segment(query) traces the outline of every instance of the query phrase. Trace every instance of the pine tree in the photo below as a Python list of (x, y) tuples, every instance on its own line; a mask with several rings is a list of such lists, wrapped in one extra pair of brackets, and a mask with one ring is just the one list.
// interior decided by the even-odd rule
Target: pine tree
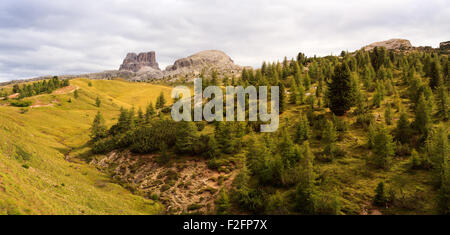
[(282, 82), (280, 82), (278, 83), (279, 89), (279, 112), (280, 114), (284, 112), (286, 108), (286, 93), (285, 88)]
[(373, 158), (372, 160), (375, 165), (380, 168), (387, 169), (390, 167), (391, 159), (395, 152), (395, 145), (392, 137), (389, 133), (389, 131), (386, 127), (382, 126), (383, 127), (379, 127), (375, 132), (375, 134), (373, 137), (373, 147), (372, 145)]
[(139, 124), (145, 123), (144, 122), (145, 120), (143, 112), (141, 108), (139, 107), (138, 111), (137, 122)]
[(303, 144), (303, 142), (309, 139), (311, 135), (310, 126), (307, 118), (304, 114), (300, 116), (300, 119), (298, 123), (297, 122), (295, 141), (296, 139), (296, 143), (301, 144)]
[(333, 123), (329, 120), (327, 120), (323, 131), (322, 132), (322, 142), (324, 143), (325, 147), (325, 153), (331, 154), (334, 150), (335, 146), (335, 142), (337, 141), (337, 136), (336, 129)]
[(186, 154), (190, 154), (194, 153), (194, 145), (197, 141), (197, 137), (195, 135), (196, 131), (192, 123), (193, 122), (187, 122), (183, 121), (178, 124), (176, 132), (176, 136), (177, 136), (175, 144), (175, 148), (177, 152), (177, 153)]
[(157, 99), (156, 105), (156, 109), (159, 109), (164, 108), (165, 104), (166, 104), (166, 100), (162, 91)]
[(351, 107), (354, 102), (355, 96), (355, 92), (351, 85), (350, 70), (345, 62), (340, 65), (337, 65), (334, 70), (334, 74), (333, 74), (331, 83), (329, 85), (327, 97), (329, 101), (329, 105), (332, 112), (337, 115), (340, 116), (344, 115)]
[(100, 107), (101, 103), (101, 101), (99, 97), (97, 95), (96, 102), (96, 106), (99, 107)]
[(392, 114), (391, 105), (389, 104), (387, 104), (385, 109), (385, 113), (384, 116), (386, 125), (391, 125), (392, 123)]
[(448, 92), (442, 81), (441, 81), (439, 87), (438, 85), (436, 99), (437, 107), (438, 111), (437, 112), (438, 116), (442, 118), (443, 120), (447, 120), (449, 119), (448, 100)]
[(337, 140), (337, 136), (336, 129), (332, 121), (328, 120), (327, 120), (323, 131), (322, 132), (322, 139), (325, 144), (332, 144), (336, 142)]
[(96, 141), (107, 136), (107, 129), (104, 123), (104, 120), (100, 112), (100, 110), (95, 117), (93, 123), (91, 127), (91, 140)]
[(415, 115), (415, 119), (413, 123), (413, 126), (415, 130), (416, 130), (425, 137), (428, 133), (431, 127), (431, 109), (428, 102), (425, 99), (425, 97), (423, 93), (422, 93), (420, 97), (416, 108)]
[(400, 116), (398, 121), (397, 122), (397, 126), (395, 130), (394, 131), (395, 139), (403, 144), (409, 144), (410, 140), (411, 133), (412, 131), (410, 127), (410, 123), (408, 120), (406, 113), (402, 112)]
[(386, 196), (384, 184), (385, 183), (381, 182), (377, 185), (375, 192), (374, 203), (374, 205), (379, 206), (385, 206), (386, 201)]
[(291, 85), (290, 90), (289, 103), (292, 104), (296, 104), (298, 101), (298, 89), (295, 81), (293, 79)]
[(145, 118), (145, 122), (148, 123), (149, 123), (149, 122), (151, 118), (151, 117), (155, 115), (155, 111), (153, 105), (154, 104), (150, 102), (146, 109)]
[(302, 146), (303, 156), (300, 163), (301, 168), (300, 169), (300, 173), (301, 175), (299, 184), (297, 186), (295, 197), (295, 210), (303, 214), (314, 214), (315, 210), (315, 205), (314, 196), (315, 192), (314, 187), (314, 182), (315, 178), (313, 168), (314, 156), (311, 151), (309, 146), (309, 142), (307, 140)]
[(304, 104), (305, 100), (305, 93), (306, 95), (305, 89), (302, 83), (300, 82), (298, 86), (298, 104)]
[(222, 152), (226, 154), (230, 154), (234, 152), (237, 149), (235, 149), (233, 144), (234, 142), (234, 138), (231, 125), (233, 125), (229, 122), (217, 122), (216, 128), (215, 131), (215, 138)]
[(438, 59), (436, 58), (431, 62), (430, 71), (430, 78), (429, 85), (433, 90), (439, 86), (439, 82), (441, 81), (442, 77), (442, 75), (440, 63)]
[(307, 73), (306, 73), (304, 78), (303, 80), (303, 84), (306, 92), (307, 91), (310, 89), (311, 81), (310, 75)]
[(75, 90), (74, 93), (74, 98), (77, 99), (79, 97), (78, 90)]

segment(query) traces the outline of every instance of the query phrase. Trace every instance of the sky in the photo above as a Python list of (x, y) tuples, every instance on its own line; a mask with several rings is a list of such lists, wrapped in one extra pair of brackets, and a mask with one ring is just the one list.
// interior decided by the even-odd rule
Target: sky
[(302, 52), (309, 56), (320, 56), (339, 53), (343, 50), (353, 51), (373, 42), (396, 38), (409, 39), (414, 46), (429, 46), (438, 47), (440, 42), (450, 40), (450, 1), (446, 0), (405, 0), (349, 1), (249, 0), (97, 0), (0, 0), (0, 82), (49, 75), (77, 74), (117, 69), (128, 52), (139, 52), (156, 51), (156, 58), (162, 70), (177, 59), (188, 56), (199, 51), (212, 49), (221, 50), (228, 54), (237, 64), (258, 67), (264, 61), (281, 61), (285, 56), (291, 58)]

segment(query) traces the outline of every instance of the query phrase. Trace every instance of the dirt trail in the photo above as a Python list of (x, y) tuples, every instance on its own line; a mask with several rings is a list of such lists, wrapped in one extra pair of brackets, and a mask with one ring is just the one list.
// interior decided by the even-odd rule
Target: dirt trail
[[(40, 96), (44, 96), (42, 95), (43, 94), (32, 97), (34, 98), (34, 104), (29, 107), (31, 108), (48, 107), (53, 106), (56, 104), (60, 103), (60, 101), (56, 99), (52, 101), (48, 104), (45, 104), (38, 99)], [(53, 95), (59, 95), (73, 93), (74, 91), (79, 89), (79, 87), (74, 85), (71, 85), (66, 87), (60, 88), (52, 92)]]

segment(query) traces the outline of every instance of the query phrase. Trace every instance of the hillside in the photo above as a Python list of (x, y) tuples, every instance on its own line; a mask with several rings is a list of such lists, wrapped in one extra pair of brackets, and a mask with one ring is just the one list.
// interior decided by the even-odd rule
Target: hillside
[[(70, 80), (70, 85), (55, 90), (50, 94), (34, 95), (21, 99), (32, 103), (29, 108), (6, 106), (15, 99), (0, 100), (0, 116), (2, 144), (0, 154), (5, 160), (0, 162), (0, 195), (4, 200), (1, 213), (49, 214), (150, 214), (154, 213), (247, 214), (435, 214), (448, 213), (449, 178), (448, 157), (448, 87), (449, 65), (447, 56), (424, 52), (400, 53), (375, 46), (372, 50), (360, 50), (354, 53), (335, 56), (309, 58), (300, 52), (295, 60), (285, 60), (280, 63), (263, 63), (260, 69), (244, 69), (237, 79), (217, 79), (215, 72), (204, 76), (207, 84), (242, 86), (276, 85), (281, 88), (280, 127), (275, 133), (259, 133), (259, 123), (249, 122), (174, 122), (170, 117), (171, 87), (148, 83), (135, 83), (122, 80), (98, 80), (78, 79)], [(96, 116), (106, 120), (93, 125), (92, 137), (90, 129)], [(161, 91), (167, 102), (159, 105)], [(190, 87), (192, 83), (185, 81), (176, 81)], [(10, 95), (13, 88), (9, 86), (4, 89)], [(151, 102), (156, 105), (155, 109), (146, 106)]]
[[(101, 109), (110, 120), (117, 114), (121, 105), (128, 108), (133, 105), (140, 107), (146, 106), (148, 102), (154, 101), (162, 90), (167, 96), (171, 90), (165, 87), (154, 85), (130, 83), (118, 80), (110, 81), (89, 81), (85, 79), (71, 80), (71, 86), (78, 89), (79, 98), (74, 98), (74, 90), (62, 88), (51, 93), (25, 98), (32, 101), (34, 107), (28, 108), (26, 113), (21, 113), (20, 108), (0, 105), (0, 137), (1, 141), (0, 152), (0, 214), (149, 214), (160, 213), (161, 207), (157, 202), (133, 195), (122, 187), (111, 181), (109, 177), (80, 159), (87, 149), (85, 145), (89, 138), (89, 129), (98, 108), (94, 105), (97, 96), (101, 97), (102, 103)], [(71, 158), (78, 155), (80, 158)]]

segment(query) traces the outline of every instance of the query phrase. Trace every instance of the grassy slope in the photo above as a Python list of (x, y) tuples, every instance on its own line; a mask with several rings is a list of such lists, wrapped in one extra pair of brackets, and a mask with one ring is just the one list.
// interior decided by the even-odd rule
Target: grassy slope
[[(0, 106), (0, 213), (53, 214), (118, 214), (155, 213), (159, 207), (152, 202), (132, 195), (120, 187), (108, 182), (108, 178), (83, 162), (69, 162), (64, 159), (64, 155), (82, 156), (89, 149), (83, 146), (88, 140), (88, 129), (98, 109), (94, 104), (98, 95), (102, 101), (101, 112), (110, 126), (117, 116), (120, 105), (130, 109), (133, 105), (144, 108), (150, 101), (154, 102), (162, 89), (168, 101), (171, 88), (142, 83), (132, 83), (116, 80), (111, 81), (99, 80), (91, 81), (93, 86), (88, 86), (89, 80), (77, 79), (71, 81), (71, 85), (79, 86), (80, 98), (74, 99), (73, 94), (55, 95), (44, 95), (28, 98), (36, 103), (48, 104), (56, 99), (59, 103), (53, 106), (33, 109), (24, 114), (19, 114), (19, 108)], [(408, 210), (402, 209), (381, 209), (383, 213), (408, 214), (429, 214), (434, 213), (436, 190), (432, 188), (430, 173), (425, 171), (409, 171), (409, 158), (403, 159), (395, 158), (392, 168), (388, 171), (366, 167), (366, 158), (370, 157), (371, 152), (363, 147), (367, 140), (366, 133), (362, 128), (353, 126), (356, 118), (348, 115), (346, 119), (351, 126), (338, 145), (347, 153), (345, 157), (337, 159), (330, 163), (316, 162), (316, 171), (321, 175), (327, 175), (342, 197), (342, 211), (347, 214), (359, 214), (364, 207), (370, 209), (375, 187), (381, 181), (385, 181), (388, 186), (402, 184), (405, 195), (417, 197), (417, 209)], [(281, 117), (282, 123), (287, 117), (291, 126), (298, 120), (298, 114), (307, 109), (306, 105), (299, 106), (289, 105), (287, 110)], [(16, 144), (33, 155), (30, 160), (24, 161), (16, 152)], [(312, 140), (311, 145), (314, 153), (318, 153), (323, 149), (319, 140)], [(384, 106), (373, 111), (375, 115), (380, 114), (383, 122)], [(400, 113), (393, 113), (394, 124), (389, 127), (393, 129)], [(404, 107), (408, 108), (408, 99), (403, 99)], [(207, 125), (206, 130), (213, 132), (212, 125)], [(397, 86), (399, 94), (406, 88)], [(319, 113), (330, 112), (326, 109), (315, 111)], [(393, 96), (387, 97), (385, 101), (392, 102)], [(22, 168), (24, 164), (30, 165), (29, 169)], [(374, 93), (366, 93), (371, 98)]]
[(120, 186), (110, 183), (107, 176), (98, 172), (95, 168), (81, 162), (69, 162), (64, 159), (65, 155), (80, 154), (85, 153), (87, 148), (82, 146), (89, 140), (89, 127), (98, 109), (95, 105), (95, 99), (98, 95), (102, 101), (101, 110), (109, 124), (116, 117), (121, 106), (130, 108), (134, 105), (144, 108), (150, 101), (154, 102), (162, 89), (168, 99), (171, 88), (146, 84), (130, 83), (118, 80), (110, 81), (92, 81), (92, 86), (88, 86), (88, 80), (82, 79), (71, 80), (71, 84), (80, 88), (78, 100), (73, 98), (73, 93), (56, 95), (48, 94), (27, 98), (38, 104), (48, 104), (53, 101), (54, 106), (34, 108), (21, 115), (19, 108), (7, 106), (0, 106), (0, 214), (151, 214), (159, 212), (160, 206), (154, 202), (131, 194)]

